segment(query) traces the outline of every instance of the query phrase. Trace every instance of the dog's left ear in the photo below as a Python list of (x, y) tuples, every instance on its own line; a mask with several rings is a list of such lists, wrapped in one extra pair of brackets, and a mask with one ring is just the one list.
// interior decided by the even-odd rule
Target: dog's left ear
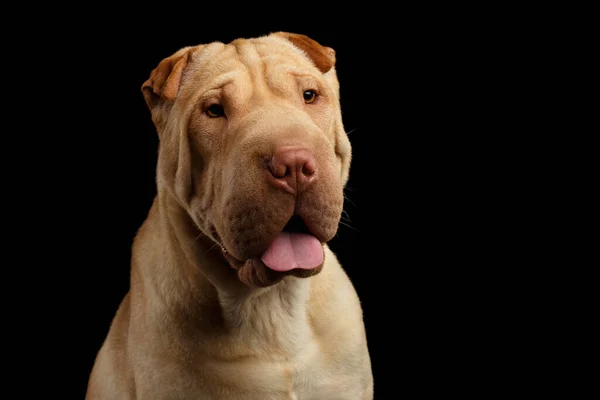
[(157, 67), (151, 73), (149, 79), (144, 82), (141, 88), (146, 102), (151, 109), (159, 99), (170, 101), (174, 101), (178, 92), (183, 72), (188, 63), (191, 47), (184, 47), (169, 57), (161, 61)]
[(320, 45), (319, 43), (305, 35), (283, 32), (276, 32), (275, 35), (285, 38), (295, 45), (297, 47), (304, 51), (322, 73), (327, 73), (336, 63), (335, 50), (329, 47)]

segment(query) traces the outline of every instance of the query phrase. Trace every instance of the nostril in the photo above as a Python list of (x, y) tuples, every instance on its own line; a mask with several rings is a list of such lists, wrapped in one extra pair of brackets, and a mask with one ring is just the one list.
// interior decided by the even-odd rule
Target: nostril
[(316, 171), (316, 167), (314, 163), (310, 160), (308, 160), (303, 164), (302, 169), (302, 174), (306, 176), (312, 176)]
[(287, 175), (289, 174), (289, 170), (287, 166), (284, 164), (279, 162), (274, 158), (276, 157), (272, 157), (268, 164), (270, 170), (273, 176), (277, 178), (283, 178)]

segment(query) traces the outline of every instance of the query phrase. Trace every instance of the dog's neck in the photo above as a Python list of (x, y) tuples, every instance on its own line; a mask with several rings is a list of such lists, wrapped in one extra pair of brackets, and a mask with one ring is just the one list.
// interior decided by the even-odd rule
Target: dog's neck
[[(159, 191), (149, 216), (150, 229), (154, 232), (159, 231), (161, 248), (148, 247), (143, 251), (153, 251), (156, 257), (153, 269), (147, 273), (159, 275), (161, 279), (146, 280), (145, 283), (156, 285), (160, 281), (160, 286), (153, 288), (160, 297), (173, 299), (173, 294), (177, 294), (177, 304), (171, 305), (181, 310), (202, 312), (202, 306), (208, 307), (213, 311), (219, 310), (221, 320), (224, 327), (239, 329), (252, 320), (255, 329), (273, 330), (273, 325), (285, 325), (281, 318), (301, 319), (307, 317), (305, 309), (310, 288), (309, 279), (287, 277), (277, 284), (267, 288), (251, 288), (238, 279), (236, 271), (230, 267), (222, 255), (219, 246), (200, 231), (182, 206), (167, 192)], [(159, 268), (168, 264), (177, 268)]]

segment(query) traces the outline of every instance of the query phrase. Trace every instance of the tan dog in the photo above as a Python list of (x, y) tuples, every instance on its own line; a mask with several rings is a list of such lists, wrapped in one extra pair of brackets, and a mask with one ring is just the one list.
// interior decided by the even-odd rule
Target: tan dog
[(141, 87), (160, 138), (157, 172), (157, 196), (132, 248), (131, 287), (116, 314), (109, 333), (97, 357), (88, 385), (87, 399), (257, 399), (348, 400), (373, 398), (373, 380), (361, 309), (354, 287), (326, 244), (336, 233), (343, 206), (343, 188), (348, 178), (351, 148), (342, 124), (334, 51), (305, 36), (280, 32), (254, 39), (238, 39), (227, 45), (218, 42), (182, 49), (160, 63)]

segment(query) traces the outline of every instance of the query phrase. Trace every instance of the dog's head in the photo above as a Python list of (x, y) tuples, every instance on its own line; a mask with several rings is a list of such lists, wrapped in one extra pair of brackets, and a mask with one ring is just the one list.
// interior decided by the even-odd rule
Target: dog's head
[(227, 44), (217, 42), (182, 49), (162, 61), (142, 86), (143, 95), (150, 109), (160, 140), (157, 181), (159, 191), (163, 189), (175, 197), (201, 231), (220, 246), (224, 257), (244, 283), (255, 286), (270, 286), (289, 274), (306, 278), (319, 272), (324, 262), (323, 244), (332, 239), (336, 233), (343, 206), (343, 188), (348, 178), (351, 148), (342, 123), (339, 98), (339, 86), (335, 70), (335, 51), (303, 35), (278, 32), (260, 38), (239, 39)]

